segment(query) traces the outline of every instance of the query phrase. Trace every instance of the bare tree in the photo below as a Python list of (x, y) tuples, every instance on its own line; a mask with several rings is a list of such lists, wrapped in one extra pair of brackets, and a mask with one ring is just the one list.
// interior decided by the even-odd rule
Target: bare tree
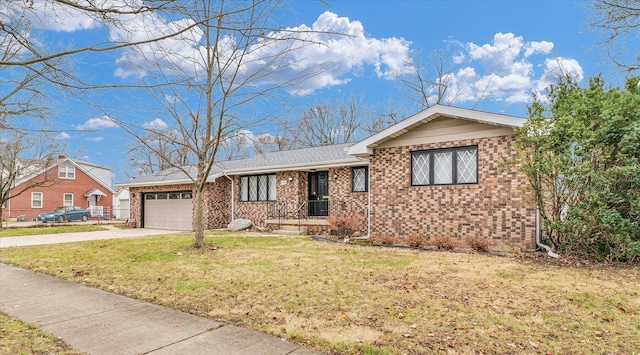
[(329, 101), (306, 108), (298, 119), (294, 121), (293, 127), (289, 127), (288, 135), (291, 137), (294, 146), (304, 147), (345, 143), (354, 141), (354, 140), (360, 132), (361, 125), (368, 113), (364, 104), (352, 94), (343, 100), (339, 100), (334, 102)]
[(638, 35), (640, 31), (640, 3), (636, 0), (594, 0), (591, 8), (593, 15), (590, 26), (603, 32), (605, 36), (601, 43), (607, 51), (609, 56), (617, 66), (630, 72), (640, 70), (640, 43)]
[(451, 74), (458, 68), (453, 63), (450, 54), (445, 50), (438, 50), (431, 53), (428, 58), (428, 62), (424, 63), (421, 54), (417, 53), (411, 58), (405, 58), (405, 71), (396, 74), (396, 78), (409, 93), (408, 98), (417, 106), (419, 110), (423, 110), (437, 104), (449, 104), (455, 100), (457, 93), (451, 93), (450, 88)]
[(189, 166), (194, 158), (189, 156), (189, 152), (184, 145), (176, 145), (175, 143), (178, 139), (177, 132), (161, 129), (148, 127), (149, 132), (145, 137), (141, 137), (145, 144), (141, 144), (139, 140), (133, 142), (127, 152), (129, 156), (129, 164), (134, 170), (136, 175), (147, 175), (160, 172), (174, 166)]
[[(184, 148), (194, 159), (194, 169), (188, 169), (170, 162), (167, 157), (162, 158), (175, 168), (180, 169), (191, 178), (194, 184), (195, 233), (195, 247), (202, 247), (204, 243), (204, 192), (208, 176), (226, 139), (235, 133), (264, 121), (268, 117), (254, 117), (249, 109), (253, 102), (261, 100), (276, 101), (281, 88), (291, 91), (301, 87), (303, 80), (322, 68), (315, 68), (291, 77), (284, 77), (279, 74), (290, 62), (289, 54), (300, 46), (309, 44), (296, 31), (278, 29), (271, 25), (272, 15), (279, 5), (279, 0), (224, 1), (196, 0), (182, 3), (183, 7), (179, 13), (185, 24), (197, 23), (192, 31), (185, 31), (179, 38), (184, 50), (179, 52), (174, 50), (171, 43), (157, 42), (153, 50), (139, 49), (140, 65), (156, 64), (155, 68), (147, 67), (140, 71), (150, 74), (142, 77), (143, 84), (156, 87), (149, 93), (156, 98), (156, 103), (171, 117), (171, 129), (177, 131), (177, 138), (171, 142), (176, 147)], [(149, 147), (144, 138), (146, 134), (138, 128), (121, 121), (122, 126), (144, 145)], [(163, 139), (170, 141), (172, 137), (164, 134)]]
[(366, 120), (363, 123), (361, 128), (367, 136), (369, 136), (379, 132), (400, 121), (407, 117), (405, 112), (402, 110), (397, 108), (394, 101), (389, 100), (385, 107), (375, 109), (370, 119)]
[[(55, 172), (51, 172), (49, 169), (52, 165), (52, 153), (55, 147), (47, 137), (43, 135), (34, 136), (18, 131), (13, 130), (0, 139), (0, 205), (4, 206), (9, 200), (24, 193), (35, 187), (44, 186), (52, 186), (55, 182)], [(0, 221), (2, 221), (3, 213), (3, 209), (0, 207)], [(29, 154), (30, 158), (24, 158)], [(0, 223), (0, 228), (2, 228), (2, 223)]]

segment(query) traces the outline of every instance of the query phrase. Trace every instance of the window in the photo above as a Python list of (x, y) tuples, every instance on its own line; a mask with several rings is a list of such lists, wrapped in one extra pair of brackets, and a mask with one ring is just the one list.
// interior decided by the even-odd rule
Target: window
[(352, 169), (352, 192), (364, 192), (368, 191), (368, 167), (356, 167)]
[(270, 174), (268, 175), (257, 175), (240, 177), (239, 191), (240, 201), (272, 201), (276, 200), (276, 174)]
[(59, 166), (58, 169), (58, 174), (59, 178), (66, 179), (75, 179), (75, 167), (71, 166)]
[(64, 193), (63, 198), (63, 206), (73, 206), (73, 201), (74, 201), (72, 193)]
[(43, 193), (39, 192), (32, 192), (31, 195), (31, 207), (34, 208), (43, 208)]
[(411, 184), (415, 186), (426, 185), (473, 184), (477, 182), (477, 146), (446, 149), (411, 152)]

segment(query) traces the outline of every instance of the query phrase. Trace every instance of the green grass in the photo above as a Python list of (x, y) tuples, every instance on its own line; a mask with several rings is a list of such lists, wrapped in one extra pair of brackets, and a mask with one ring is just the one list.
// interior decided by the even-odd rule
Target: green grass
[(0, 249), (0, 260), (124, 295), (157, 303), (227, 323), (262, 331), (323, 351), (345, 354), (455, 353), (637, 353), (640, 348), (640, 267), (636, 265), (602, 265), (572, 266), (546, 258), (542, 261), (485, 255), (371, 247), (317, 242), (301, 237), (260, 237), (223, 233), (207, 234), (207, 248), (193, 249), (193, 237), (188, 234), (4, 249)]
[(25, 354), (23, 355), (36, 354), (67, 355), (78, 355), (85, 354), (71, 348), (62, 341), (57, 339), (50, 334), (42, 330), (35, 325), (24, 323), (16, 319), (0, 313), (0, 354)]
[(6, 237), (25, 236), (32, 235), (55, 234), (60, 233), (83, 232), (97, 231), (108, 230), (104, 227), (99, 225), (65, 225), (43, 224), (42, 226), (23, 228), (6, 228), (0, 229), (0, 237)]

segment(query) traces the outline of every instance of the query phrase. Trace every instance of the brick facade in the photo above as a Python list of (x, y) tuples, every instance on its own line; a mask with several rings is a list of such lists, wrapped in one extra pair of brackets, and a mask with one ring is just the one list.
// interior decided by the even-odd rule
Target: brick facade
[[(396, 243), (403, 244), (406, 238), (413, 235), (421, 235), (429, 238), (440, 237), (451, 237), (459, 240), (469, 237), (486, 238), (492, 247), (512, 247), (526, 249), (533, 248), (535, 228), (535, 209), (526, 203), (527, 199), (522, 189), (528, 181), (525, 176), (516, 172), (511, 166), (504, 165), (505, 158), (513, 159), (516, 153), (513, 148), (515, 135), (455, 141), (450, 142), (376, 149), (370, 160), (371, 218), (371, 238), (376, 241), (391, 236)], [(478, 145), (478, 183), (469, 185), (411, 186), (411, 151), (468, 146)]]
[[(105, 213), (111, 210), (113, 197), (112, 192), (98, 182), (94, 180), (86, 174), (80, 169), (75, 169), (75, 179), (64, 179), (58, 178), (58, 167), (53, 167), (46, 172), (31, 179), (30, 181), (42, 181), (47, 173), (47, 180), (51, 182), (41, 186), (31, 188), (19, 195), (11, 198), (3, 209), (3, 219), (8, 218), (15, 218), (19, 216), (25, 216), (25, 220), (32, 220), (42, 213), (50, 211), (57, 207), (64, 205), (64, 194), (73, 194), (73, 205), (88, 208), (90, 203), (84, 194), (95, 188), (106, 194), (106, 196), (101, 196), (95, 205), (104, 207)], [(43, 196), (42, 208), (34, 208), (31, 206), (32, 202), (32, 192), (41, 192)], [(12, 191), (21, 191), (25, 183), (15, 187)]]

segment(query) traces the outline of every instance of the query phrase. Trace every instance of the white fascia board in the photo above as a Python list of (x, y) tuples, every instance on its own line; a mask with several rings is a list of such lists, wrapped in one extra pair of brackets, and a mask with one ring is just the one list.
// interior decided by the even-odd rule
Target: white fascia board
[[(173, 180), (162, 180), (139, 182), (128, 182), (118, 183), (114, 186), (125, 188), (140, 187), (167, 186), (172, 185), (195, 184), (194, 180), (188, 179), (177, 179)], [(206, 181), (208, 183), (213, 183), (219, 177), (223, 175), (223, 173), (216, 173), (209, 176)]]
[(409, 131), (415, 127), (426, 123), (436, 118), (443, 116), (489, 124), (494, 125), (510, 127), (522, 127), (526, 121), (526, 119), (505, 115), (449, 106), (435, 105), (414, 115), (347, 148), (348, 154), (361, 157), (373, 154), (373, 148), (386, 141), (399, 136)]
[(306, 163), (303, 164), (274, 166), (256, 169), (235, 169), (226, 171), (227, 175), (250, 175), (265, 174), (284, 171), (299, 171), (320, 170), (339, 167), (347, 167), (368, 165), (369, 161), (365, 159), (359, 159), (358, 161), (344, 162), (337, 162), (311, 165)]

